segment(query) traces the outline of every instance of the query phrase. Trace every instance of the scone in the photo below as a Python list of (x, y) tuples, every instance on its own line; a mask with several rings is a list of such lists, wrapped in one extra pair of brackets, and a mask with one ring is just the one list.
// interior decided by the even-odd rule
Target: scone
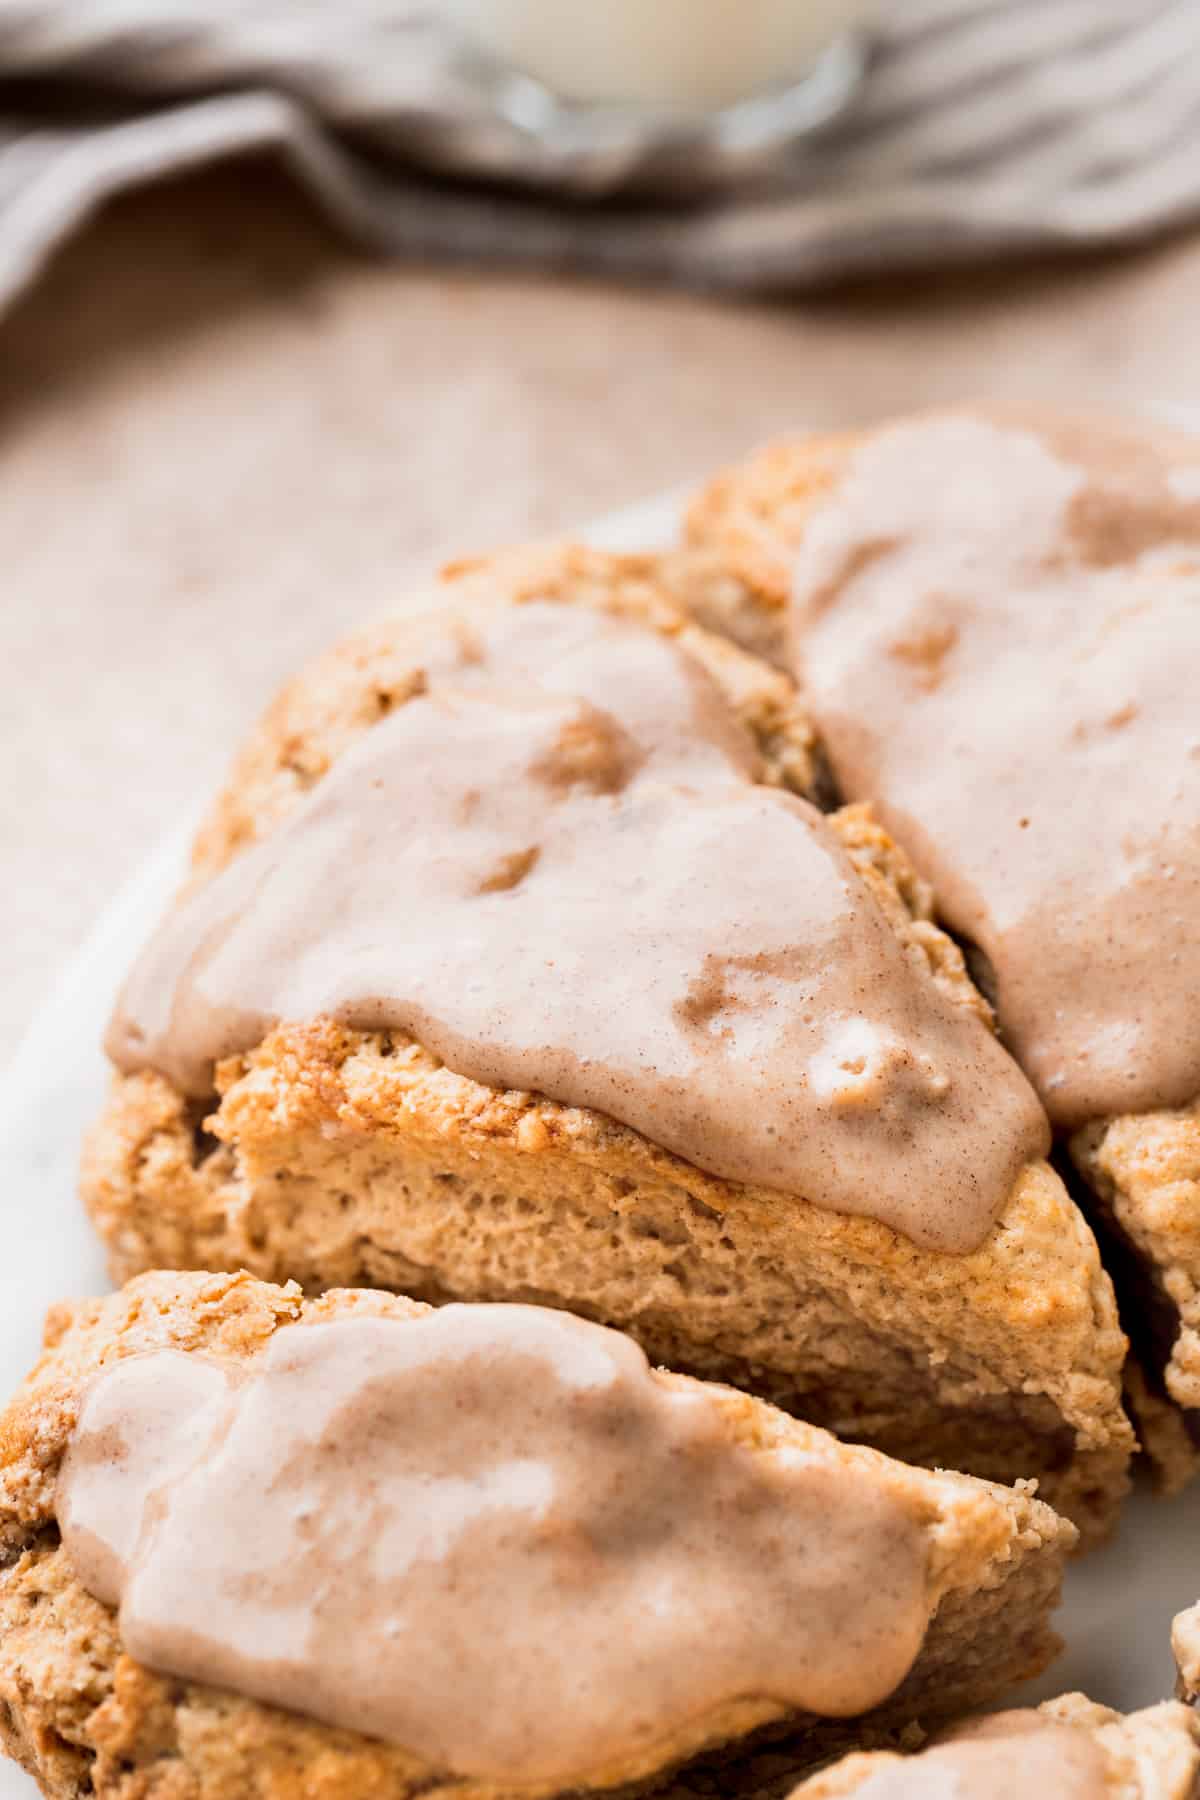
[(1200, 1697), (1200, 1602), (1177, 1614), (1172, 1626), (1172, 1648), (1178, 1672), (1178, 1692), (1180, 1697), (1194, 1705)]
[(725, 1791), (759, 1791), (850, 1743), (892, 1741), (918, 1718), (943, 1720), (1043, 1667), (1057, 1645), (1048, 1623), (1075, 1530), (1027, 1492), (898, 1465), (869, 1449), (849, 1447), (738, 1392), (651, 1369), (632, 1340), (557, 1310), (492, 1305), (433, 1308), (379, 1291), (335, 1291), (316, 1299), (248, 1277), (151, 1273), (104, 1299), (62, 1305), (49, 1320), (46, 1353), (0, 1422), (0, 1736), (49, 1795), (107, 1800), (318, 1800), (453, 1793), (462, 1800), (643, 1788), (678, 1768), (683, 1793), (720, 1759)]
[(952, 1729), (913, 1757), (888, 1752), (852, 1754), (794, 1790), (792, 1800), (839, 1800), (852, 1795), (864, 1800), (932, 1800), (933, 1795), (970, 1795), (973, 1800), (1010, 1800), (1018, 1791), (1038, 1800), (1193, 1800), (1200, 1780), (1200, 1725), (1187, 1707), (1169, 1701), (1126, 1716), (1090, 1702), (1082, 1694), (1068, 1694), (1032, 1710), (995, 1714)]
[(287, 688), (245, 750), (196, 847), (194, 881), (133, 972), (108, 1039), (121, 1071), (86, 1154), (84, 1193), (119, 1280), (145, 1267), (243, 1268), (306, 1287), (381, 1285), (428, 1300), (516, 1300), (558, 1305), (632, 1332), (654, 1362), (740, 1386), (841, 1435), (914, 1461), (1009, 1481), (1028, 1476), (1091, 1537), (1105, 1530), (1124, 1491), (1131, 1436), (1118, 1396), (1124, 1344), (1092, 1234), (1044, 1157), (1050, 1134), (1031, 1088), (1001, 1049), (955, 945), (932, 924), (928, 891), (864, 808), (826, 818), (802, 796), (818, 785), (811, 730), (787, 678), (695, 627), (666, 603), (649, 565), (567, 547), (451, 570), (438, 592), (355, 635)]
[(870, 432), (781, 444), (713, 483), (689, 511), (688, 548), (673, 564), (679, 594), (696, 617), (797, 671), (840, 799), (866, 798), (936, 892), (938, 920), (968, 947), (968, 963), (995, 1003), (1001, 1032), (1035, 1084), (1089, 1192), (1145, 1376), (1144, 1436), (1178, 1482), (1183, 1434), (1156, 1402), (1169, 1395), (1194, 1435), (1200, 1404), (1200, 736), (1193, 698), (1200, 675), (1200, 444), (1167, 431), (962, 412), (904, 421)]

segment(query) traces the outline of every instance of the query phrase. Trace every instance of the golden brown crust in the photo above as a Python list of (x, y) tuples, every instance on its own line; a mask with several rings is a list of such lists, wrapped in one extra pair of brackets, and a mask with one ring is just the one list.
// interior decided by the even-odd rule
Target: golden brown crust
[[(220, 1067), (214, 1110), (191, 1107), (154, 1074), (120, 1078), (85, 1151), (84, 1194), (119, 1280), (147, 1267), (246, 1268), (271, 1280), (294, 1276), (307, 1287), (374, 1283), (430, 1298), (532, 1299), (565, 1305), (633, 1332), (654, 1360), (746, 1386), (819, 1423), (902, 1456), (1006, 1480), (1036, 1474), (1046, 1495), (1095, 1539), (1109, 1527), (1123, 1495), (1132, 1437), (1118, 1395), (1124, 1343), (1092, 1236), (1047, 1166), (1028, 1169), (984, 1248), (968, 1257), (930, 1256), (875, 1221), (840, 1216), (803, 1199), (712, 1178), (602, 1115), (526, 1094), (500, 1093), (454, 1075), (401, 1034), (370, 1036), (319, 1023), (277, 1030), (251, 1054)], [(275, 825), (359, 732), (422, 685), (408, 614), (376, 623), (327, 655), (283, 693), (245, 750), (196, 847), (201, 879)], [(735, 701), (763, 750), (766, 778), (800, 788), (814, 778), (811, 731), (787, 678), (689, 625), (664, 601), (649, 559), (607, 557), (567, 546), (517, 554), (457, 570), (442, 591), (460, 604), (489, 605), (545, 596), (624, 610), (684, 639)], [(931, 977), (954, 999), (990, 1018), (953, 942), (933, 924), (930, 893), (865, 807), (845, 808), (833, 820), (875, 898)]]
[[(357, 1311), (406, 1319), (425, 1310), (415, 1302), (380, 1292), (333, 1292), (307, 1302), (296, 1287), (272, 1287), (248, 1277), (154, 1273), (109, 1298), (58, 1307), (48, 1321), (47, 1351), (0, 1422), (0, 1739), (52, 1795), (95, 1794), (105, 1800), (353, 1800), (454, 1792), (461, 1800), (530, 1800), (553, 1791), (545, 1786), (496, 1788), (430, 1767), (400, 1748), (327, 1727), (223, 1691), (154, 1674), (125, 1655), (114, 1615), (83, 1590), (56, 1535), (54, 1506), (58, 1470), (88, 1377), (119, 1357), (165, 1346), (250, 1361), (280, 1328)], [(1043, 1666), (1056, 1644), (1045, 1623), (1074, 1533), (1031, 1497), (952, 1475), (934, 1475), (889, 1463), (872, 1451), (840, 1448), (862, 1474), (908, 1495), (927, 1524), (930, 1550), (930, 1597), (938, 1609), (918, 1664), (897, 1695), (861, 1725), (869, 1737), (893, 1738), (918, 1710), (942, 1717)], [(641, 1784), (675, 1764), (767, 1727), (788, 1736), (772, 1747), (772, 1763), (795, 1770), (853, 1735), (848, 1726), (787, 1714), (774, 1702), (746, 1699), (724, 1707), (638, 1760), (599, 1770), (588, 1786), (618, 1788)], [(741, 1394), (723, 1390), (731, 1438), (753, 1449), (811, 1440), (812, 1430)], [(686, 1770), (675, 1785), (688, 1793)]]
[[(1166, 1702), (1126, 1716), (1091, 1702), (1081, 1694), (1067, 1694), (1041, 1705), (1034, 1715), (1086, 1731), (1104, 1754), (1107, 1765), (1104, 1791), (1109, 1800), (1193, 1800), (1200, 1774), (1200, 1724), (1190, 1709), (1175, 1702)], [(868, 1780), (905, 1760), (893, 1752), (853, 1754), (794, 1789), (791, 1800), (841, 1800), (857, 1792)], [(1009, 1754), (1002, 1746), (997, 1748), (998, 1759)]]
[(742, 465), (714, 476), (690, 505), (685, 518), (685, 539), (692, 561), (683, 560), (676, 575), (682, 603), (709, 629), (725, 633), (774, 664), (786, 663), (786, 615), (790, 594), (790, 550), (797, 544), (812, 513), (835, 486), (864, 434), (848, 432), (779, 441), (762, 449)]

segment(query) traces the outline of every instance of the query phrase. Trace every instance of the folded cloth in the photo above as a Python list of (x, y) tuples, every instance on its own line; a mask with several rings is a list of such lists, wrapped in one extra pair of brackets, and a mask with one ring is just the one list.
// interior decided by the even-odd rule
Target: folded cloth
[(879, 270), (1070, 246), (1110, 244), (1155, 234), (1200, 213), (1200, 3), (1183, 0), (885, 0), (863, 91), (836, 126), (776, 161), (751, 189), (669, 198), (638, 188), (636, 156), (602, 204), (571, 163), (536, 142), (503, 141), (503, 185), (485, 185), (498, 164), (481, 98), (432, 8), (402, 0), (74, 0), (0, 0), (0, 306), (30, 280), (62, 237), (109, 195), (129, 185), (251, 149), (275, 147), (341, 225), (366, 243), (393, 254), (564, 267), (729, 289), (798, 289)]

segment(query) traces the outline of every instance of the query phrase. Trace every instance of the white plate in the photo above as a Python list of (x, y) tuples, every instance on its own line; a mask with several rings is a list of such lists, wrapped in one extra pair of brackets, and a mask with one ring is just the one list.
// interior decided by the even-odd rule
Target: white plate
[[(0, 1292), (0, 1402), (15, 1387), (37, 1354), (44, 1311), (56, 1299), (102, 1291), (108, 1286), (99, 1249), (78, 1204), (75, 1189), (80, 1136), (100, 1106), (108, 1079), (99, 1042), (117, 984), (166, 904), (182, 873), (190, 827), (167, 841), (105, 913), (91, 938), (74, 960), (15, 1057), (0, 1097), (0, 1167), (4, 1169), (9, 1223)], [(1016, 1691), (1023, 1704), (1076, 1688), (1124, 1711), (1168, 1696), (1173, 1679), (1168, 1637), (1171, 1616), (1200, 1595), (1200, 1482), (1180, 1500), (1164, 1504), (1141, 1492), (1129, 1503), (1117, 1542), (1071, 1569), (1059, 1622), (1068, 1650), (1041, 1681)], [(583, 534), (600, 548), (644, 548), (672, 541), (677, 526), (678, 499), (668, 496), (603, 521)], [(32, 1800), (37, 1788), (16, 1766), (0, 1762), (0, 1800)]]

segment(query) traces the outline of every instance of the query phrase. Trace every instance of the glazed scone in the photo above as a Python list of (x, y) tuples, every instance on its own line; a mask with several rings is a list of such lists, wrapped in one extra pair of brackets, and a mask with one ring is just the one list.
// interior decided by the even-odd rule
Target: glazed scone
[[(1056, 1174), (1035, 1153), (1001, 1194), (999, 1214), (971, 1249), (933, 1250), (876, 1217), (833, 1210), (839, 1167), (805, 1190), (719, 1175), (594, 1105), (566, 1104), (511, 1081), (471, 1080), (412, 1033), (299, 1014), (222, 1058), (207, 1092), (202, 1058), (173, 1074), (137, 1065), (146, 1048), (135, 1041), (86, 1152), (83, 1190), (119, 1280), (146, 1267), (236, 1268), (306, 1287), (377, 1284), (430, 1300), (522, 1300), (562, 1306), (633, 1333), (653, 1361), (743, 1387), (843, 1436), (909, 1460), (1004, 1480), (1037, 1477), (1041, 1493), (1092, 1537), (1105, 1531), (1123, 1494), (1132, 1437), (1118, 1395), (1124, 1344), (1095, 1242)], [(707, 701), (731, 711), (790, 830), (801, 807), (781, 796), (816, 784), (812, 733), (786, 677), (681, 621), (646, 563), (567, 548), (531, 553), (451, 571), (436, 598), (441, 610), (415, 621), (411, 610), (369, 626), (292, 683), (249, 743), (197, 844), (192, 894), (202, 896), (301, 819), (382, 730), (404, 725), (410, 697), (437, 700), (426, 619), (445, 637), (449, 618), (474, 670), (482, 666), (481, 636), (513, 605), (613, 615), (703, 670)], [(984, 1004), (951, 941), (933, 925), (928, 891), (865, 809), (848, 807), (821, 826), (864, 929), (885, 919), (921, 1006), (936, 1000), (971, 1047), (995, 1056)], [(847, 1051), (834, 1105), (871, 1126), (870, 1069)], [(998, 1057), (985, 1087), (997, 1121), (1013, 1068)], [(942, 1197), (938, 1181), (914, 1181), (910, 1201), (935, 1216)], [(765, 1087), (737, 1121), (757, 1130), (776, 1104)], [(629, 725), (654, 736), (667, 695), (650, 687), (652, 722)], [(152, 968), (146, 987), (169, 997), (173, 983)], [(763, 928), (787, 929), (792, 889), (780, 890), (783, 916)], [(610, 958), (603, 983), (616, 989), (624, 973)], [(982, 1186), (982, 1160), (962, 1184)], [(884, 1164), (904, 1169), (903, 1143)], [(590, 680), (602, 653), (588, 646)]]
[[(719, 1755), (723, 1791), (761, 1791), (852, 1742), (892, 1742), (918, 1718), (940, 1722), (1040, 1669), (1057, 1645), (1048, 1625), (1074, 1529), (1026, 1492), (896, 1465), (871, 1450), (849, 1447), (740, 1393), (649, 1370), (630, 1341), (552, 1310), (498, 1307), (432, 1309), (379, 1291), (334, 1291), (317, 1300), (249, 1277), (153, 1272), (109, 1297), (55, 1308), (43, 1357), (0, 1421), (0, 1736), (48, 1795), (123, 1800), (287, 1800), (450, 1793), (495, 1798), (645, 1786), (680, 1765), (679, 1792), (699, 1791)], [(347, 1708), (357, 1718), (407, 1719), (407, 1743), (337, 1723)], [(796, 1684), (832, 1698), (820, 1714), (779, 1698)], [(553, 1705), (555, 1687), (579, 1678), (572, 1706)], [(414, 1559), (422, 1515), (440, 1524)], [(611, 1698), (634, 1682), (642, 1711)], [(201, 1680), (195, 1671), (234, 1670), (235, 1682)], [(119, 1614), (92, 1590), (120, 1594)], [(126, 1633), (154, 1662), (135, 1661)]]
[[(1039, 856), (1058, 882), (1061, 920), (1077, 917), (1064, 879), (1075, 865), (1103, 890), (1110, 920), (1075, 963), (1043, 921), (1013, 948), (999, 1000), (999, 1025), (1043, 1094), (1086, 1187), (1143, 1372), (1147, 1447), (1163, 1446), (1166, 1479), (1178, 1485), (1183, 1440), (1155, 1403), (1169, 1397), (1193, 1435), (1200, 1412), (1200, 1111), (1195, 996), (1197, 757), (1186, 699), (1200, 670), (1200, 444), (1168, 430), (964, 414), (903, 421), (876, 431), (780, 443), (710, 484), (689, 510), (686, 549), (674, 561), (676, 590), (695, 617), (784, 666), (797, 659), (836, 793), (866, 796), (935, 887), (942, 919), (964, 940), (999, 939), (1031, 894), (1017, 894), (1010, 870)], [(962, 854), (963, 820), (932, 768), (954, 731), (960, 788), (995, 834), (992, 872), (982, 836)], [(1023, 990), (1018, 961), (1078, 1039), (1064, 1054)], [(973, 466), (993, 503), (975, 515), (967, 479)], [(1002, 633), (1021, 608), (1033, 628), (1025, 645)], [(876, 707), (880, 683), (889, 683), (906, 721)], [(1004, 683), (1018, 729), (1005, 734), (998, 704)], [(1056, 759), (1078, 786), (1047, 781)], [(938, 749), (922, 733), (936, 722)]]
[(909, 1757), (889, 1752), (855, 1753), (794, 1789), (793, 1800), (840, 1800), (853, 1794), (863, 1800), (920, 1800), (921, 1796), (968, 1794), (982, 1800), (1006, 1800), (1020, 1790), (1040, 1800), (1193, 1800), (1200, 1782), (1200, 1728), (1191, 1709), (1170, 1701), (1125, 1716), (1071, 1693), (1032, 1710), (992, 1715), (946, 1732), (931, 1746)]

